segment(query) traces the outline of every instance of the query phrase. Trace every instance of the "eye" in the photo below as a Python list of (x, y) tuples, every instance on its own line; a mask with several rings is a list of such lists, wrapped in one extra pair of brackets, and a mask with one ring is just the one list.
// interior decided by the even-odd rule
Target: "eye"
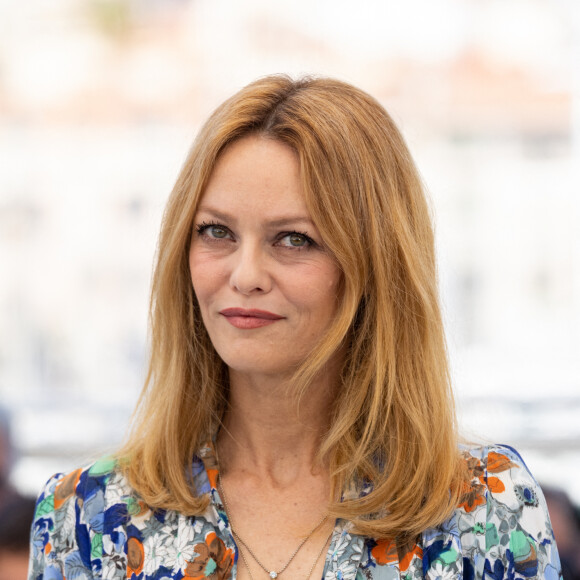
[(226, 239), (231, 237), (231, 234), (228, 228), (217, 223), (208, 223), (204, 222), (196, 227), (197, 233), (201, 236), (206, 236), (211, 239)]
[(310, 246), (314, 244), (313, 240), (305, 234), (300, 233), (296, 232), (291, 232), (280, 235), (282, 236), (279, 239), (279, 245), (286, 247), (301, 248)]

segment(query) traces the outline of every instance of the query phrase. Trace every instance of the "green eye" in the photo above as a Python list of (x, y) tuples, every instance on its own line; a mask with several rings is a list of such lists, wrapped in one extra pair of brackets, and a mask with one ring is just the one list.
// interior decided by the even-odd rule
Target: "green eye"
[(292, 234), (288, 236), (288, 237), (290, 245), (297, 247), (304, 246), (307, 242), (306, 238), (303, 236), (299, 234)]
[(225, 238), (228, 234), (227, 230), (222, 227), (218, 226), (212, 226), (211, 229), (211, 233), (212, 237), (217, 238)]
[(218, 223), (211, 223), (203, 222), (195, 227), (198, 235), (206, 238), (218, 240), (225, 239), (232, 239), (232, 234), (228, 227), (221, 225)]
[(279, 239), (278, 244), (285, 247), (294, 248), (307, 248), (310, 246), (314, 245), (313, 241), (305, 234), (299, 233), (297, 232), (283, 233)]

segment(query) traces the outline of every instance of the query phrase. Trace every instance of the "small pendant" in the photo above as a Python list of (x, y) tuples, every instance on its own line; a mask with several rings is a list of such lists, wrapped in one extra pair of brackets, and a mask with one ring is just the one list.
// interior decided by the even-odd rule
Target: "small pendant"
[(279, 576), (278, 575), (275, 571), (271, 571), (269, 574), (270, 578), (275, 579)]

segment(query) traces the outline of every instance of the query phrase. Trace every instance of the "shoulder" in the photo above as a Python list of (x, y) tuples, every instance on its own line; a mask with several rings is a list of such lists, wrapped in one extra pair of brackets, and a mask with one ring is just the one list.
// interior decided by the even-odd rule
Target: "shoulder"
[(453, 519), (464, 557), (466, 577), (470, 577), (470, 570), (491, 575), (520, 575), (524, 577), (537, 576), (556, 579), (560, 576), (558, 555), (545, 501), (540, 488), (521, 456), (515, 449), (506, 445), (490, 445), (486, 446), (463, 448), (462, 455), (468, 474), (468, 481)]
[(64, 573), (68, 570), (90, 570), (101, 545), (104, 531), (112, 524), (126, 521), (129, 516), (132, 498), (131, 490), (120, 473), (116, 461), (110, 457), (105, 457), (88, 466), (66, 473), (58, 473), (50, 478), (39, 493), (32, 525), (31, 542), (31, 578), (37, 578), (51, 570)]
[[(130, 494), (130, 489), (119, 470), (116, 460), (111, 457), (104, 457), (89, 465), (70, 472), (58, 473), (52, 476), (43, 487), (38, 497), (35, 517), (37, 518), (42, 515), (70, 508), (75, 503), (80, 503), (83, 507), (95, 497), (102, 496), (104, 500), (105, 493), (109, 491), (120, 497), (125, 494)], [(103, 505), (103, 509), (107, 506)]]
[(540, 488), (519, 452), (507, 445), (489, 445), (485, 446), (462, 448), (462, 456), (467, 472), (467, 483), (458, 508), (465, 513), (470, 513), (486, 507), (486, 516), (489, 510), (487, 505), (498, 508), (493, 514), (500, 517), (508, 512), (520, 514), (520, 520), (529, 513), (535, 513), (544, 507), (544, 499)]

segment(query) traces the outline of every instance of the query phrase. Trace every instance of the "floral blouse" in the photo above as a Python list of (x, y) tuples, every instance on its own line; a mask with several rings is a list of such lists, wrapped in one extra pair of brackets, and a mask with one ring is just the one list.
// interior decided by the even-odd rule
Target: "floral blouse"
[[(194, 480), (199, 493), (209, 493), (212, 501), (203, 516), (191, 517), (172, 511), (152, 511), (136, 495), (116, 468), (113, 460), (105, 458), (86, 468), (52, 477), (39, 495), (32, 529), (29, 580), (182, 580), (227, 580), (236, 578), (239, 554), (217, 488), (217, 466), (212, 445), (202, 448), (192, 465)], [(559, 560), (545, 502), (540, 489), (517, 452), (508, 446), (491, 446), (464, 450), (463, 455), (472, 475), (472, 485), (451, 517), (442, 525), (424, 531), (415, 543), (403, 546), (392, 541), (367, 538), (352, 533), (348, 521), (337, 520), (326, 559), (322, 580), (407, 580), (426, 578), (433, 580), (473, 579), (506, 580), (538, 578), (557, 580), (561, 577)]]

